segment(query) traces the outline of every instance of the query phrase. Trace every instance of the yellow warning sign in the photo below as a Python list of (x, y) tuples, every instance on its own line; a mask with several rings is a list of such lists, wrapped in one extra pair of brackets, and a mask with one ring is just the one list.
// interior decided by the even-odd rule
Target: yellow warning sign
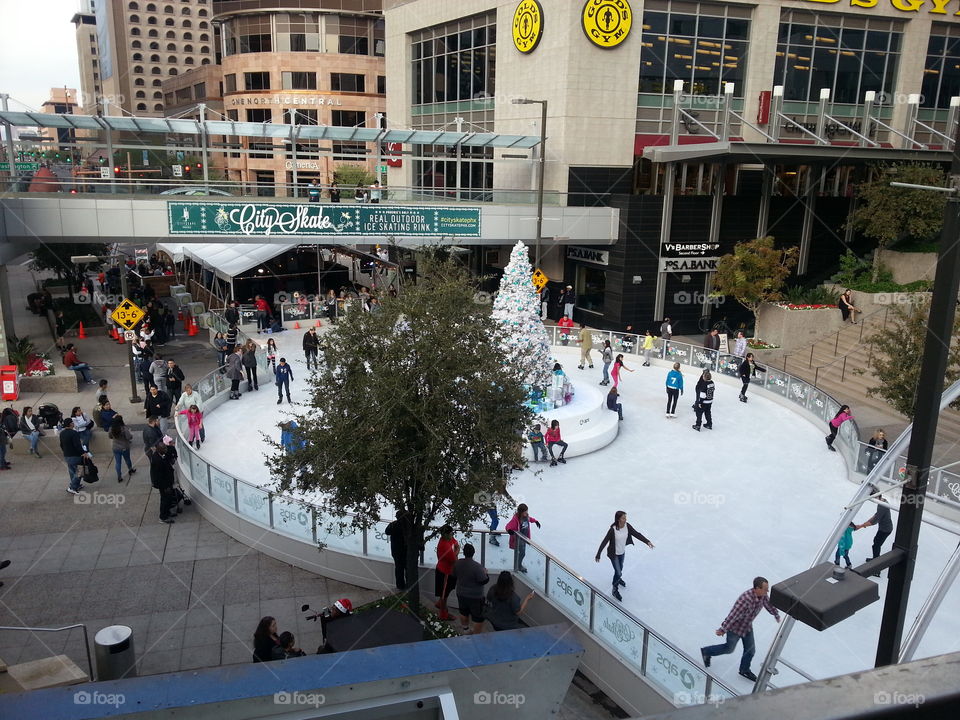
[(513, 19), (512, 36), (515, 47), (522, 53), (527, 54), (532, 52), (537, 46), (542, 36), (543, 12), (540, 3), (536, 0), (522, 0), (516, 8)]
[(549, 279), (541, 270), (537, 269), (532, 276), (532, 281), (534, 285), (538, 292), (546, 285)]
[(632, 10), (628, 0), (587, 0), (583, 8), (581, 17), (583, 29), (589, 40), (599, 47), (606, 49), (614, 48), (623, 42), (629, 33), (632, 25)]
[(119, 325), (128, 330), (132, 330), (145, 316), (144, 311), (138, 306), (130, 300), (125, 298), (111, 314), (111, 318)]

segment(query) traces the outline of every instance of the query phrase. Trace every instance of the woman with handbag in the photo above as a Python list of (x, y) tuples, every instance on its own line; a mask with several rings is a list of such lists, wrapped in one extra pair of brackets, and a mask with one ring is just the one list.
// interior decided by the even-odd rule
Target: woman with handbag
[(108, 435), (112, 442), (112, 447), (115, 463), (118, 483), (123, 482), (122, 471), (122, 461), (125, 461), (130, 475), (134, 474), (136, 470), (132, 465), (130, 452), (132, 439), (132, 434), (130, 430), (126, 425), (122, 416), (118, 414), (114, 416)]
[(41, 458), (38, 448), (39, 438), (45, 434), (39, 428), (39, 423), (32, 410), (32, 406), (26, 406), (23, 410), (21, 417), (19, 428), (23, 436), (29, 440), (30, 446), (29, 453), (35, 455), (38, 460)]

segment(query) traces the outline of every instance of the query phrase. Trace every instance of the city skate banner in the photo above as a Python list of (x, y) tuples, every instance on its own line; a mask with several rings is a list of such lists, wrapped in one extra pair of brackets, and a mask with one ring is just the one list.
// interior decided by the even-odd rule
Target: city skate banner
[(306, 203), (182, 202), (171, 201), (167, 203), (170, 235), (253, 236), (321, 236), (326, 237), (349, 236), (439, 236), (480, 237), (480, 207), (408, 206), (372, 204), (333, 204)]

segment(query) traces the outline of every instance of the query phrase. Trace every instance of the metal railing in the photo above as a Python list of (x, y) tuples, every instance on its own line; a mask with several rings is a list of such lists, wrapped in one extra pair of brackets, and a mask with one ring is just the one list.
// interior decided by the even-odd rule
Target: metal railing
[(854, 329), (858, 334), (857, 347), (862, 343), (864, 330), (868, 319), (873, 318), (879, 313), (883, 312), (883, 318), (880, 328), (885, 327), (888, 318), (889, 306), (875, 309), (863, 316), (856, 326), (852, 325), (846, 325), (830, 335), (813, 340), (810, 345), (786, 354), (782, 358), (782, 370), (786, 371), (788, 359), (805, 352), (809, 348), (808, 368), (813, 368), (813, 357), (816, 347), (822, 343), (829, 344), (832, 339), (834, 345), (833, 352), (834, 356), (838, 355), (840, 335)]
[(91, 681), (95, 680), (90, 650), (88, 632), (85, 624), (80, 623), (57, 628), (32, 627), (0, 626), (0, 631), (17, 631), (40, 632), (59, 632), (79, 628), (83, 629), (84, 645), (88, 667), (88, 676)]

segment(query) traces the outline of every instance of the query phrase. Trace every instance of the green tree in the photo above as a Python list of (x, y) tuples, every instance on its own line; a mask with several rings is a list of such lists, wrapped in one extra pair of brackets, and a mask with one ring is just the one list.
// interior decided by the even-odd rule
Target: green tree
[(90, 255), (96, 255), (101, 256), (109, 254), (108, 245), (103, 243), (73, 243), (57, 244), (43, 243), (30, 253), (33, 269), (39, 271), (53, 271), (59, 279), (74, 276), (78, 268), (70, 261), (71, 256)]
[[(898, 412), (913, 420), (922, 357), (926, 338), (930, 301), (926, 300), (904, 306), (898, 305), (891, 308), (892, 318), (879, 330), (869, 337), (869, 342), (873, 345), (869, 367), (880, 384), (867, 389), (868, 396), (883, 398)], [(944, 377), (943, 388), (947, 387), (960, 377), (960, 321), (960, 317), (955, 317), (946, 373)], [(960, 401), (950, 405), (955, 408), (960, 407)]]
[(719, 260), (713, 282), (714, 295), (730, 295), (754, 314), (755, 325), (754, 336), (761, 339), (758, 314), (761, 304), (781, 299), (786, 280), (796, 263), (799, 252), (797, 247), (778, 249), (774, 247), (774, 237), (767, 236), (737, 243), (733, 253), (722, 256)]
[(858, 201), (857, 206), (848, 218), (847, 225), (860, 232), (865, 236), (877, 241), (877, 246), (873, 259), (871, 282), (878, 282), (881, 267), (880, 256), (883, 249), (894, 243), (910, 240), (923, 241), (937, 235), (942, 228), (944, 208), (947, 201), (946, 194), (932, 191), (890, 186), (893, 181), (913, 184), (943, 187), (947, 185), (945, 171), (940, 166), (920, 164), (877, 165), (874, 172), (874, 179), (858, 186), (856, 193)]
[(341, 164), (334, 167), (334, 181), (340, 185), (342, 190), (355, 187), (358, 183), (365, 187), (371, 185), (376, 180), (376, 176), (365, 167), (361, 165), (351, 164)]
[(419, 608), (418, 551), (433, 534), (429, 527), (447, 523), (466, 531), (506, 491), (504, 468), (523, 463), (522, 434), (532, 421), (520, 367), (509, 366), (487, 306), (475, 303), (472, 279), (454, 262), (427, 253), (423, 275), (396, 298), (384, 298), (380, 313), (350, 313), (325, 337), (322, 368), (310, 379), (311, 391), (304, 412), (296, 414), (295, 449), (285, 450), (273, 441), (276, 451), (268, 461), (280, 490), (322, 495), (331, 514), (330, 531), (343, 532), (351, 528), (369, 528), (384, 516), (406, 510), (410, 519), (403, 526), (407, 552), (408, 603)]

